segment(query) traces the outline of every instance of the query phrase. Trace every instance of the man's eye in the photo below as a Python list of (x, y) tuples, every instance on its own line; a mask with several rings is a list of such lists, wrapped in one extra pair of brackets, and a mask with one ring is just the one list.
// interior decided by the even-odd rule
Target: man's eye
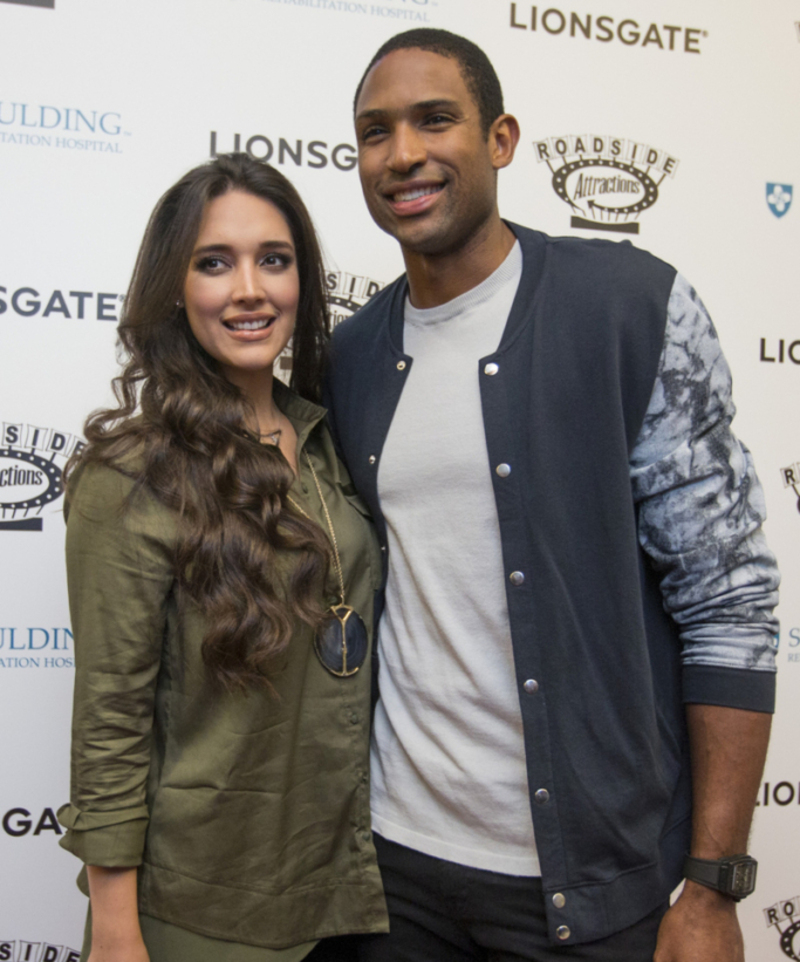
[(452, 120), (448, 115), (440, 114), (434, 114), (426, 118), (426, 123), (434, 125), (438, 125), (448, 123)]
[(361, 137), (362, 141), (365, 141), (369, 139), (373, 139), (376, 137), (386, 133), (386, 128), (377, 125), (373, 125), (362, 130)]

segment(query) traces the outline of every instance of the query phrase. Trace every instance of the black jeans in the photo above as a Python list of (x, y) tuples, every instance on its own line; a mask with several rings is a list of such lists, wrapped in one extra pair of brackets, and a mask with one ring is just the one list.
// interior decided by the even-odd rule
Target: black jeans
[(374, 835), (390, 916), (390, 935), (362, 936), (358, 941), (358, 962), (537, 962), (560, 962), (564, 960), (587, 962), (652, 962), (659, 924), (668, 906), (667, 902), (633, 926), (603, 939), (579, 945), (553, 945), (548, 939), (541, 879), (533, 877), (517, 877), (463, 866), (417, 852)]

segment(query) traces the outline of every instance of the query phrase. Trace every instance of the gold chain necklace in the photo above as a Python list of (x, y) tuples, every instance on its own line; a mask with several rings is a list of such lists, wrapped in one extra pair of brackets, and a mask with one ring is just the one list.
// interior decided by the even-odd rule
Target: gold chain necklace
[[(312, 462), (307, 452), (304, 451), (305, 459), (311, 472), (326, 520), (334, 553), (334, 562), (340, 585), (341, 606), (345, 606), (345, 593), (343, 573), (335, 532), (326, 502), (323, 496), (321, 486)], [(286, 499), (309, 520), (314, 521), (301, 506), (288, 494)]]
[[(334, 555), (334, 563), (340, 586), (340, 602), (329, 607), (328, 611), (331, 617), (318, 631), (315, 638), (315, 651), (320, 661), (327, 670), (338, 677), (349, 677), (357, 673), (366, 658), (368, 647), (368, 636), (363, 620), (353, 608), (346, 604), (343, 571), (335, 531), (319, 480), (309, 455), (304, 451), (305, 460), (311, 472), (327, 524)], [(303, 516), (314, 523), (314, 519), (288, 494), (286, 498)]]

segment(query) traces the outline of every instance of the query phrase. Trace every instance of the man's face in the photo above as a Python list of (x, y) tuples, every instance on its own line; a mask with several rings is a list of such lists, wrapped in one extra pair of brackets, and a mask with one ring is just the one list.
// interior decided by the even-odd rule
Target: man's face
[(394, 51), (379, 61), (367, 75), (356, 105), (356, 124), (359, 170), (366, 203), (375, 222), (409, 251), (430, 255), (449, 254), (467, 244), (488, 220), (496, 208), (496, 174), (493, 162), (493, 133), (486, 139), (482, 133), (479, 110), (462, 77), (457, 60), (414, 48)]

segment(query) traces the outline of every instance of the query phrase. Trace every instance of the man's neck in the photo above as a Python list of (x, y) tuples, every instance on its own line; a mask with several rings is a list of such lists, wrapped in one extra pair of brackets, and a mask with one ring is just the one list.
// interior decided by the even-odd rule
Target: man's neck
[(424, 254), (404, 249), (403, 253), (408, 280), (410, 301), (414, 307), (423, 309), (439, 306), (479, 285), (501, 265), (515, 243), (515, 236), (497, 214), (481, 230), (455, 251), (439, 255)]

